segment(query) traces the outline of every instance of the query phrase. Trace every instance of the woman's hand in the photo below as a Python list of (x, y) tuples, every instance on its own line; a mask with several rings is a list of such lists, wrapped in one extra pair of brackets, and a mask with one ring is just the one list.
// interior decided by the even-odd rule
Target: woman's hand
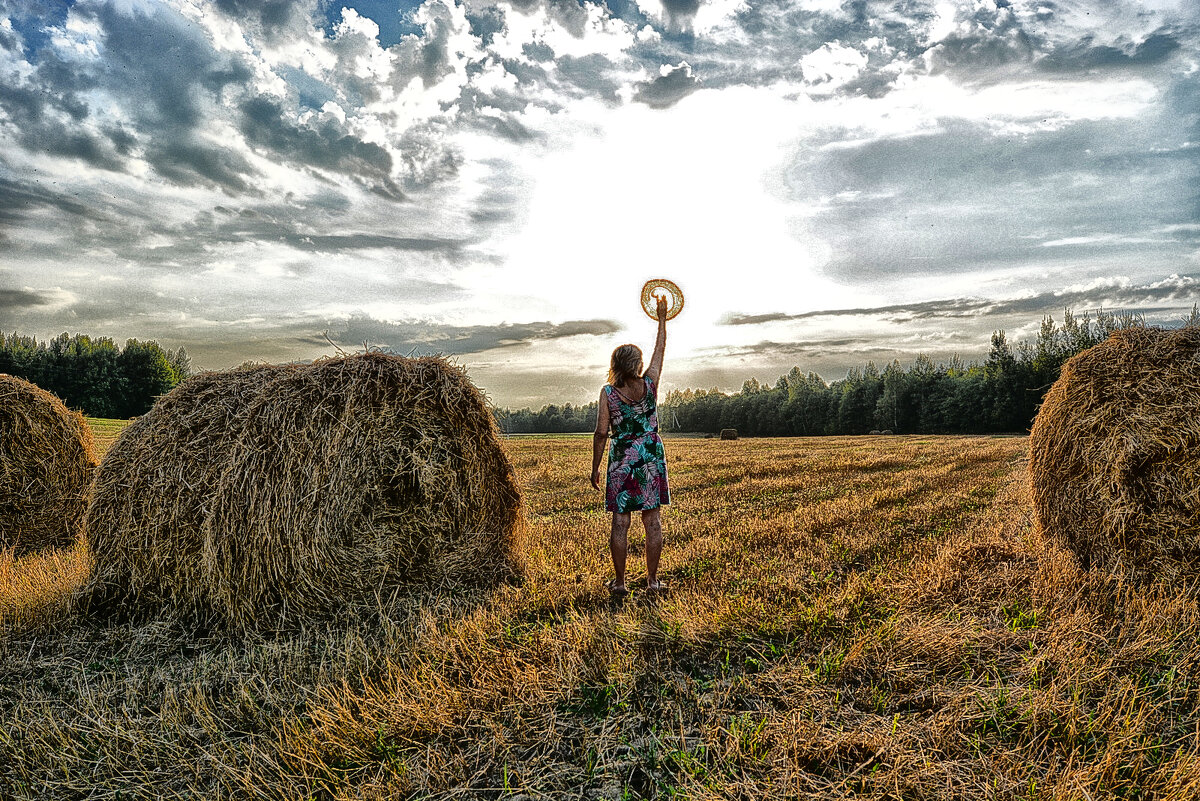
[(600, 484), (600, 478), (601, 476), (599, 468), (593, 470), (591, 477), (591, 483), (594, 489), (599, 490), (601, 489)]
[(665, 321), (666, 319), (668, 305), (667, 298), (664, 296), (660, 295), (656, 297), (656, 308), (657, 320), (661, 322)]

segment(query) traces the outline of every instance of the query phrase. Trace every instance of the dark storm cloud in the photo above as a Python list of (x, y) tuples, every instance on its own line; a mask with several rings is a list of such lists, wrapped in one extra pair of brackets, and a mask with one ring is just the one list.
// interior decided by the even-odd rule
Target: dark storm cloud
[(211, 183), (231, 189), (244, 190), (253, 171), (243, 158), (220, 143), (213, 143), (198, 135), (213, 101), (228, 87), (241, 87), (252, 79), (253, 71), (238, 56), (216, 52), (204, 31), (166, 6), (154, 6), (152, 11), (133, 10), (127, 14), (110, 5), (103, 5), (80, 13), (91, 14), (103, 31), (106, 71), (101, 82), (109, 89), (131, 99), (126, 108), (134, 115), (139, 136), (145, 147), (145, 158), (162, 174), (180, 182)]
[[(30, 151), (75, 158), (106, 170), (126, 170), (131, 156), (143, 158), (158, 174), (179, 185), (210, 185), (235, 193), (254, 193), (257, 171), (232, 143), (206, 135), (206, 129), (232, 105), (238, 112), (232, 121), (250, 146), (279, 162), (354, 176), (379, 195), (398, 200), (404, 195), (391, 177), (393, 161), (387, 149), (358, 137), (329, 115), (317, 115), (310, 124), (301, 124), (293, 107), (316, 107), (335, 97), (334, 89), (295, 68), (281, 68), (294, 94), (284, 100), (252, 94), (254, 72), (244, 55), (216, 50), (207, 32), (166, 5), (122, 9), (109, 3), (75, 7), (74, 13), (100, 27), (103, 59), (65, 65), (51, 47), (40, 51), (30, 80), (0, 82), (0, 104), (16, 141)], [(273, 30), (306, 18), (290, 3), (259, 0), (225, 0), (218, 7), (241, 21), (252, 19)], [(430, 81), (447, 69), (446, 25), (434, 24), (415, 71)], [(123, 124), (106, 121), (102, 108), (92, 108), (88, 93), (97, 90), (116, 98), (128, 119)]]
[(1031, 36), (1022, 26), (1015, 14), (1005, 4), (989, 7), (981, 5), (958, 21), (957, 29), (924, 53), (932, 72), (955, 71), (986, 77), (1005, 73), (1001, 68), (1011, 63), (1026, 63), (1032, 60), (1038, 50), (1039, 42), (1036, 36)]
[(895, 352), (895, 347), (886, 347), (879, 338), (857, 337), (843, 337), (829, 339), (782, 342), (765, 340), (750, 345), (738, 346), (721, 346), (704, 349), (727, 357), (739, 357), (769, 355), (774, 356), (800, 356), (823, 355), (838, 353), (868, 354), (878, 352)]
[(269, 32), (274, 32), (286, 27), (295, 20), (306, 17), (303, 12), (307, 3), (300, 3), (295, 0), (215, 0), (216, 7), (226, 14), (243, 23), (250, 21), (256, 22)]
[(471, 8), (466, 12), (470, 33), (474, 36), (479, 37), (484, 46), (490, 46), (496, 34), (505, 31), (505, 20), (504, 11), (496, 6), (490, 5), (479, 8)]
[(426, 237), (402, 237), (373, 234), (323, 235), (309, 235), (292, 232), (281, 238), (294, 248), (301, 250), (330, 253), (372, 249), (379, 249), (418, 252), (437, 252), (454, 253), (459, 251), (468, 243), (464, 240), (445, 239)]
[(700, 8), (702, 0), (661, 0), (667, 19), (668, 26), (673, 29), (678, 30), (690, 28)]
[[(182, 184), (207, 183), (244, 191), (251, 169), (241, 157), (196, 135), (212, 97), (229, 85), (246, 83), (253, 73), (235, 56), (217, 54), (202, 31), (166, 6), (124, 12), (108, 5), (75, 6), (74, 13), (97, 24), (102, 31), (104, 59), (94, 61), (65, 63), (52, 47), (39, 48), (28, 80), (12, 78), (0, 84), (0, 103), (15, 141), (29, 151), (75, 159), (105, 170), (127, 170), (129, 157), (136, 151), (160, 174)], [(107, 122), (90, 104), (89, 94), (98, 90), (127, 101), (121, 106), (132, 118), (129, 124)], [(27, 46), (36, 27), (25, 34)]]
[[(69, 65), (64, 64), (52, 50), (46, 49), (33, 74), (27, 82), (18, 80), (15, 74), (0, 83), (0, 107), (11, 135), (25, 149), (83, 161), (104, 170), (120, 170), (123, 165), (128, 133), (119, 127), (108, 132), (91, 130), (83, 125), (90, 115), (83, 93), (95, 87), (95, 80), (87, 75), (77, 75)], [(12, 49), (18, 43), (5, 40), (6, 49)]]
[(1151, 66), (1161, 64), (1182, 48), (1180, 42), (1173, 30), (1158, 30), (1139, 42), (1123, 41), (1121, 45), (1097, 44), (1094, 37), (1086, 36), (1081, 41), (1056, 48), (1039, 60), (1038, 67), (1048, 71), (1073, 71)]
[[(403, 354), (412, 350), (458, 355), (481, 352), (498, 348), (525, 346), (535, 342), (578, 336), (601, 336), (621, 330), (618, 324), (609, 320), (584, 320), (559, 323), (543, 322), (518, 323), (487, 326), (449, 326), (417, 321), (390, 323), (359, 315), (339, 324), (333, 324), (327, 335), (337, 344), (351, 346), (361, 345), (382, 346)], [(325, 340), (321, 336), (310, 339), (314, 344)]]
[(35, 181), (18, 181), (0, 177), (0, 228), (25, 221), (34, 212), (41, 209), (51, 209), (77, 219), (103, 220), (105, 216), (92, 206), (72, 198), (65, 194), (51, 190)]
[(261, 96), (247, 99), (240, 106), (241, 118), (240, 129), (249, 144), (269, 152), (291, 163), (362, 176), (386, 191), (389, 196), (399, 198), (403, 195), (390, 177), (393, 165), (391, 154), (384, 148), (350, 134), (332, 117), (326, 116), (315, 126), (296, 124), (278, 102)]
[[(189, 270), (197, 263), (209, 262), (214, 246), (259, 243), (284, 245), (302, 253), (338, 254), (377, 250), (438, 255), (452, 259), (459, 256), (477, 240), (423, 235), (405, 235), (366, 230), (319, 233), (346, 227), (336, 220), (346, 211), (345, 198), (337, 193), (330, 192), (307, 201), (287, 204), (247, 206), (219, 206), (198, 215), (184, 225), (171, 227), (146, 221), (139, 224), (139, 229), (171, 240), (170, 248), (146, 247), (123, 230), (110, 245), (119, 256), (139, 262), (162, 262), (165, 256), (183, 262), (178, 269)], [(160, 270), (172, 269), (164, 265)]]
[(1148, 311), (1165, 308), (1185, 308), (1200, 301), (1200, 275), (1175, 275), (1159, 281), (1139, 286), (1115, 285), (1057, 292), (1045, 292), (1018, 299), (992, 301), (975, 298), (955, 298), (886, 306), (815, 310), (802, 313), (728, 314), (719, 322), (723, 325), (736, 326), (800, 320), (822, 317), (851, 317), (885, 319), (894, 322), (954, 318), (980, 318), (1025, 315), (1045, 315), (1070, 310), (1080, 313), (1102, 309), (1134, 311)]
[(540, 136), (524, 125), (516, 115), (510, 114), (502, 114), (498, 116), (488, 115), (479, 115), (473, 121), (476, 128), (488, 131), (499, 137), (515, 143), (528, 142), (540, 138)]
[(681, 62), (678, 66), (672, 67), (652, 80), (639, 83), (635, 87), (634, 99), (657, 109), (668, 108), (698, 89), (701, 83), (700, 79), (692, 73), (692, 69), (687, 62)]
[(553, 60), (555, 55), (553, 50), (550, 46), (540, 42), (529, 42), (522, 45), (522, 53), (528, 58), (534, 61), (547, 62)]
[(0, 315), (6, 316), (20, 311), (53, 305), (62, 301), (61, 293), (52, 291), (0, 288)]
[(619, 99), (618, 91), (621, 87), (621, 82), (615, 75), (615, 65), (605, 56), (597, 54), (577, 57), (569, 56), (560, 57), (557, 62), (556, 76), (559, 89), (570, 95), (599, 98), (611, 104), (617, 103)]

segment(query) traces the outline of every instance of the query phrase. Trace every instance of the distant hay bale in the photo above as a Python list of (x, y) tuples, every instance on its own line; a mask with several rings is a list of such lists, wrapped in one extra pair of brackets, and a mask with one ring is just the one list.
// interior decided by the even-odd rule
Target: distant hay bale
[(869, 431), (869, 435), (880, 435), (884, 432), (878, 429), (874, 429)]
[[(301, 366), (265, 367), (206, 375), (185, 382), (125, 432), (101, 467), (87, 525), (98, 568), (82, 599), (121, 597), (137, 606), (169, 604), (192, 616), (219, 620), (238, 628), (258, 628), (327, 615), (409, 584), (448, 581), (489, 584), (516, 571), (513, 541), (521, 521), (519, 492), (486, 402), (462, 369), (436, 358), (411, 359), (368, 353)], [(131, 502), (125, 496), (153, 492), (157, 499)]]
[(11, 548), (20, 553), (46, 548), (70, 546), (81, 533), (88, 494), (97, 460), (91, 429), (79, 413), (68, 410), (58, 397), (22, 379), (0, 373), (0, 548)]
[(719, 439), (724, 440), (738, 440), (738, 433), (736, 429), (728, 428), (720, 431)]
[(1150, 328), (1131, 328), (1114, 332), (1107, 340), (1071, 358), (1047, 394), (1033, 426), (1030, 439), (1030, 470), (1035, 516), (1042, 531), (1069, 546), (1085, 567), (1102, 566), (1136, 575), (1173, 577), (1200, 569), (1200, 329), (1190, 328), (1172, 331)]
[(885, 436), (894, 435), (894, 431), (890, 429), (885, 429), (881, 431), (880, 430), (880, 434)]

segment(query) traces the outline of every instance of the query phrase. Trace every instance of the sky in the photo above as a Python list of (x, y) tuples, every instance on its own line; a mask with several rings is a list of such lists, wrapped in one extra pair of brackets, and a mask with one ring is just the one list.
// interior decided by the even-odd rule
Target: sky
[(1200, 5), (1190, 0), (599, 0), (77, 0), (0, 0), (0, 330), (47, 338), (64, 331), (186, 347), (196, 368), (222, 369), (247, 361), (305, 360), (367, 347), (450, 355), (500, 407), (589, 402), (598, 395), (613, 347), (629, 341), (651, 350), (656, 328), (638, 304), (643, 281), (664, 276), (677, 282), (687, 298), (684, 312), (670, 323), (663, 387), (738, 390), (748, 377), (771, 383), (795, 366), (835, 381), (866, 361), (984, 359), (992, 330), (1030, 339), (1046, 315), (1133, 311), (1153, 322), (1176, 324), (1200, 301)]

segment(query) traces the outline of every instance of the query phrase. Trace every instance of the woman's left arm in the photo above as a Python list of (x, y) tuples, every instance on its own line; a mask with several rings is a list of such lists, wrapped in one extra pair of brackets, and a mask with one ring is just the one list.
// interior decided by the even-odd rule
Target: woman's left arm
[(657, 309), (658, 329), (656, 341), (650, 364), (643, 375), (650, 380), (657, 386), (662, 371), (666, 340), (666, 325), (667, 299), (660, 296), (657, 300)]
[(600, 490), (600, 464), (603, 457), (606, 442), (608, 438), (610, 425), (610, 415), (605, 392), (602, 390), (600, 396), (598, 407), (597, 422), (593, 439), (593, 460), (591, 480), (592, 485), (595, 489)]

